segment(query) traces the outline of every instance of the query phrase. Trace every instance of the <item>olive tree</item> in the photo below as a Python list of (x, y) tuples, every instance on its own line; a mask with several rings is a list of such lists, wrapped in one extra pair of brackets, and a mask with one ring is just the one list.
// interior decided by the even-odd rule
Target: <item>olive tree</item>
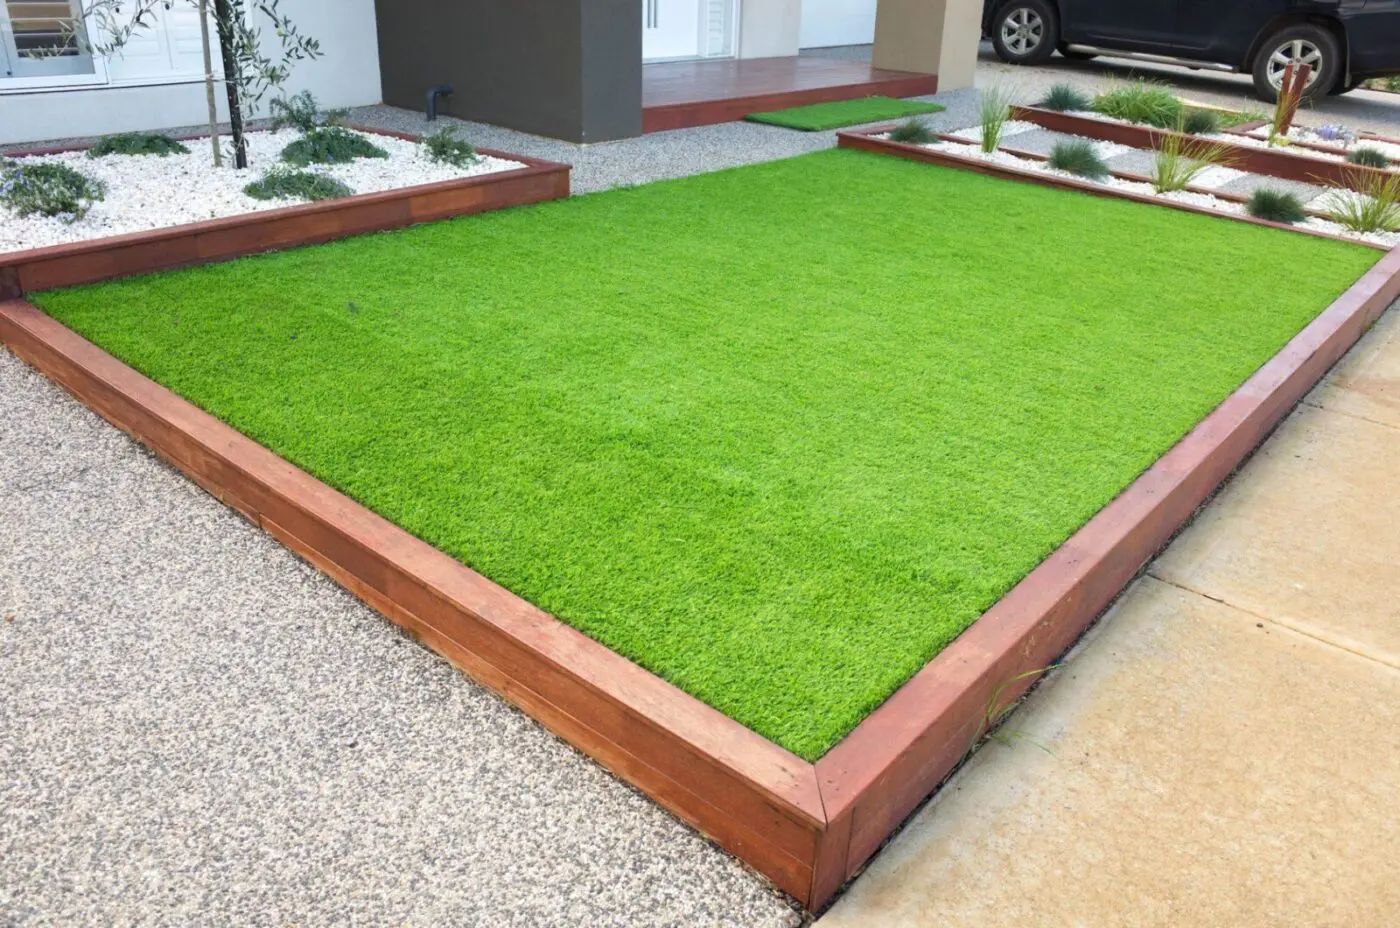
[[(185, 2), (199, 10), (204, 51), (206, 92), (215, 162), (219, 161), (216, 83), (223, 82), (228, 107), (235, 167), (247, 168), (247, 151), (243, 125), (269, 90), (285, 84), (294, 63), (319, 57), (320, 47), (316, 39), (304, 35), (280, 9), (280, 0), (78, 0), (79, 22), (90, 22), (96, 27), (87, 34), (74, 30), (73, 40), (85, 44), (94, 54), (118, 55), (137, 33), (155, 26), (157, 5), (168, 9), (172, 2)], [(213, 38), (217, 39), (223, 74), (222, 79), (213, 74)], [(277, 41), (271, 55), (265, 50), (262, 28), (270, 28)], [(216, 34), (211, 38), (208, 28), (211, 12)]]

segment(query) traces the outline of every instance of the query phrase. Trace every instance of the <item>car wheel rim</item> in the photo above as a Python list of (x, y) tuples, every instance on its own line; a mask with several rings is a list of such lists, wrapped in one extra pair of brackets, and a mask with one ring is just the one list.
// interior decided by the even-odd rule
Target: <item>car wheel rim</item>
[(1312, 69), (1307, 84), (1310, 88), (1316, 81), (1323, 67), (1323, 56), (1320, 48), (1307, 39), (1291, 39), (1276, 47), (1268, 59), (1267, 68), (1267, 77), (1271, 85), (1276, 89), (1281, 89), (1285, 72), (1290, 64), (1295, 65), (1308, 64)]
[(1013, 10), (1005, 17), (1000, 33), (1003, 45), (1015, 55), (1026, 55), (1038, 48), (1044, 38), (1045, 22), (1039, 13), (1029, 8), (1018, 8)]

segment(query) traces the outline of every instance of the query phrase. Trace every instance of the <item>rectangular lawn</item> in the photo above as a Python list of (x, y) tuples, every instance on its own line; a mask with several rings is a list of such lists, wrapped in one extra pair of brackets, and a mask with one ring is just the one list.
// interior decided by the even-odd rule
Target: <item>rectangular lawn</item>
[(819, 757), (1147, 467), (1379, 258), (1369, 249), (1180, 212), (1058, 191), (862, 153), (832, 152), (140, 279), (42, 294), (33, 302), (120, 358), (428, 542), (805, 759)]

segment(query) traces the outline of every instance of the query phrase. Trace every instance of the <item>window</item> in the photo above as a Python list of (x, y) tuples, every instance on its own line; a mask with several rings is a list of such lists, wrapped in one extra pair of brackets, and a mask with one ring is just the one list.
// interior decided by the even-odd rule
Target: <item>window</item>
[(96, 69), (92, 56), (84, 49), (82, 21), (78, 18), (75, 0), (4, 0), (0, 7), (0, 63), (4, 78), (17, 79), (71, 78), (75, 76), (96, 76)]

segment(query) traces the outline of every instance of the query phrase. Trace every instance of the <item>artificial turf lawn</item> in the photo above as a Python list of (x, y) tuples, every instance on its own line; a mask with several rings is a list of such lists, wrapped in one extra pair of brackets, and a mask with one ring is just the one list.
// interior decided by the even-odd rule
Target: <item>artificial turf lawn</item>
[(1272, 229), (1032, 186), (865, 153), (831, 152), (184, 271), (36, 296), (35, 303), (134, 366), (397, 523), (776, 742), (811, 760), (823, 753), (1144, 469), (1379, 258), (1375, 251)]
[(867, 98), (809, 105), (773, 111), (749, 114), (747, 120), (803, 131), (818, 131), (944, 111), (941, 104), (897, 99), (881, 96), (873, 96)]

